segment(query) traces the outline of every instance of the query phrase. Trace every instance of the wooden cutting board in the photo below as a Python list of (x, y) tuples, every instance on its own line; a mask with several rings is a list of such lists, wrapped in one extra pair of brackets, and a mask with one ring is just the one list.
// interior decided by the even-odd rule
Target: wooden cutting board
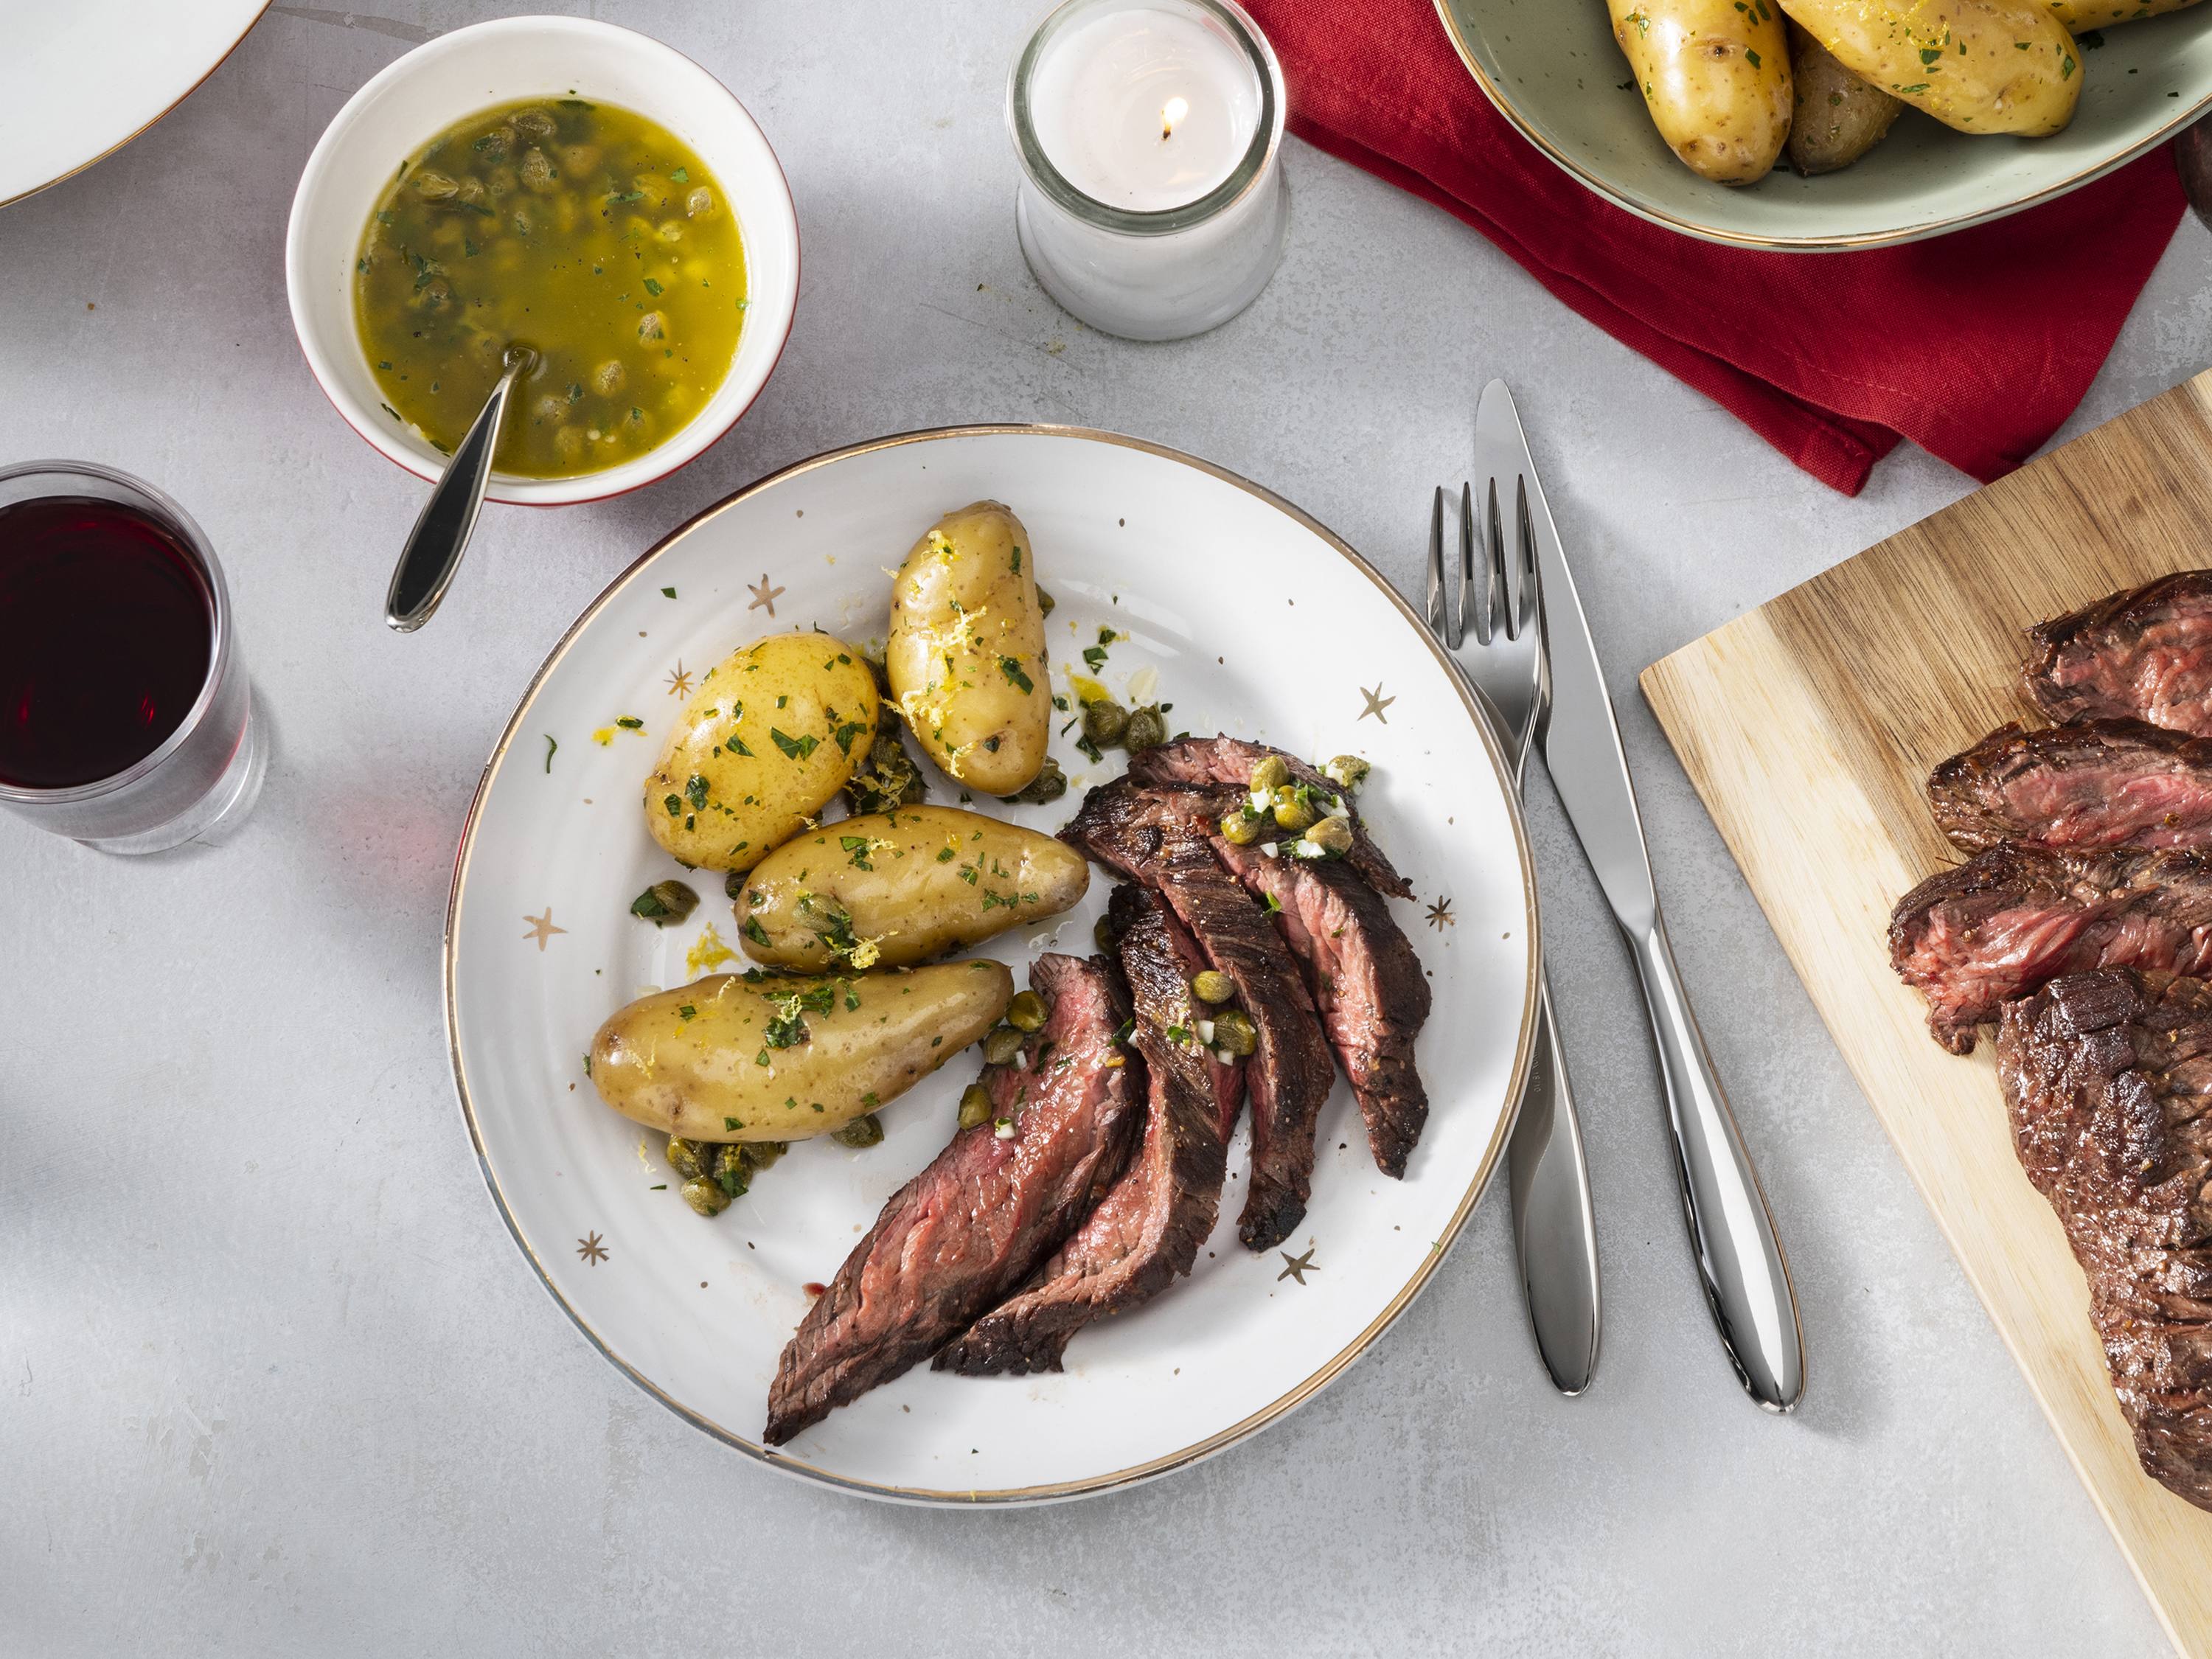
[(1930, 768), (2008, 719), (2034, 719), (2018, 684), (2026, 627), (2109, 592), (2212, 561), (2212, 372), (2114, 420), (1674, 653), (1644, 672), (1642, 688), (1831, 1031), (2180, 1651), (2212, 1659), (2212, 1519), (2142, 1474), (2087, 1316), (2087, 1288), (2052, 1211), (2024, 1176), (2014, 1152), (1987, 1041), (1970, 1060), (1945, 1054), (1926, 1035), (1923, 1003), (1891, 973), (1884, 936), (1892, 904), (1918, 879), (1956, 859), (1933, 825), (1923, 789)]

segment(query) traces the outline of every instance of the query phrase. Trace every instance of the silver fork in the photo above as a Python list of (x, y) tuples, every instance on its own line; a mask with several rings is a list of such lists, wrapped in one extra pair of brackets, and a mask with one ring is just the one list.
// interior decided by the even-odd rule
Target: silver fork
[[(1582, 1393), (1595, 1375), (1601, 1336), (1600, 1279), (1590, 1185), (1566, 1065), (1559, 1042), (1547, 969), (1540, 975), (1534, 1053), (1507, 1153), (1515, 1242), (1531, 1324), (1543, 1363), (1559, 1389), (1571, 1396)], [(1548, 666), (1541, 645), (1542, 593), (1524, 489), (1515, 502), (1515, 535), (1509, 560), (1494, 477), (1486, 484), (1485, 553), (1478, 573), (1474, 503), (1470, 487), (1463, 483), (1459, 512), (1459, 581), (1455, 604), (1446, 606), (1444, 559), (1445, 491), (1437, 488), (1432, 507), (1427, 578), (1428, 624), (1447, 647), (1451, 662), (1498, 733), (1517, 793), (1522, 790), (1532, 734), (1550, 699)], [(1471, 625), (1478, 647), (1479, 676), (1459, 658)]]

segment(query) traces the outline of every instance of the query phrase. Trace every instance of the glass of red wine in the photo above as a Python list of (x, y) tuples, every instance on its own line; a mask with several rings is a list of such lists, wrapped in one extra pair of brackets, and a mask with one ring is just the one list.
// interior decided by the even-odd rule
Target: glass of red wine
[(252, 719), (249, 686), (233, 639), (233, 619), (221, 568), (199, 529), (173, 500), (125, 474), (85, 462), (40, 461), (0, 469), (0, 805), (41, 827), (112, 853), (147, 853), (222, 839), (245, 818), (259, 792), (266, 757), (264, 732)]

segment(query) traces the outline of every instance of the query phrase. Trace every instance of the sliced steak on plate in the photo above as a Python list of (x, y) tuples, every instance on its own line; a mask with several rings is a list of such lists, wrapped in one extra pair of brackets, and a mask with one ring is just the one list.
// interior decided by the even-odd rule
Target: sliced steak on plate
[(2203, 981), (2120, 969), (2062, 977), (2004, 1008), (1997, 1042), (1998, 1066), (2020, 1158), (2028, 1176), (2056, 1209), (2089, 1285), (2091, 1316), (2144, 1471), (2190, 1503), (2212, 1510), (2212, 988)]
[[(1214, 832), (1210, 838), (1217, 856), (1261, 899), (1273, 901), (1272, 919), (1299, 964), (1329, 1041), (1356, 1094), (1376, 1164), (1388, 1176), (1401, 1178), (1428, 1115), (1428, 1100), (1413, 1059), (1416, 1039), (1431, 1011), (1431, 988), (1411, 943), (1392, 919), (1383, 899), (1345, 862), (1267, 856), (1258, 845), (1235, 845)], [(1234, 804), (1236, 795), (1216, 793), (1204, 809), (1210, 823), (1218, 823), (1223, 803)]]
[(2212, 742), (2124, 718), (2099, 718), (2033, 732), (2008, 724), (1935, 769), (1928, 789), (1939, 827), (1955, 845), (1973, 853), (2009, 839), (2051, 848), (2202, 847), (2212, 843)]
[(1190, 828), (1176, 790), (1149, 791), (1126, 777), (1093, 789), (1061, 836), (1091, 857), (1159, 893), (1214, 967), (1234, 981), (1237, 1002), (1256, 1026), (1257, 1051), (1244, 1066), (1253, 1131), (1252, 1167), (1238, 1232), (1248, 1249), (1264, 1251), (1281, 1242), (1302, 1219), (1310, 1188), (1316, 1117), (1334, 1084), (1334, 1072), (1328, 1047), (1296, 965), (1266, 915), (1218, 859), (1207, 837)]
[[(1254, 769), (1269, 756), (1282, 760), (1293, 780), (1308, 785), (1326, 797), (1350, 795), (1300, 758), (1267, 745), (1222, 736), (1208, 738), (1187, 737), (1142, 751), (1130, 759), (1127, 776), (1141, 784), (1209, 787), (1224, 785), (1249, 792)], [(1410, 898), (1413, 890), (1373, 842), (1354, 807), (1354, 843), (1346, 860), (1380, 892), (1389, 896)]]
[(1068, 1340), (1091, 1321), (1139, 1307), (1188, 1272), (1217, 1219), (1226, 1166), (1226, 1138), (1243, 1097), (1240, 1068), (1219, 1066), (1195, 1040), (1190, 980), (1208, 963), (1157, 893), (1124, 884), (1113, 893), (1109, 908), (1133, 1006), (1133, 1044), (1143, 1056), (1150, 1087), (1143, 1140), (1128, 1168), (1088, 1218), (1022, 1291), (987, 1315), (933, 1360), (936, 1368), (969, 1373), (1059, 1371)]
[(1013, 1063), (984, 1071), (998, 1121), (1011, 1121), (1012, 1136), (1001, 1139), (993, 1120), (958, 1132), (935, 1160), (891, 1198), (806, 1315), (782, 1355), (770, 1392), (766, 1443), (780, 1445), (842, 1405), (925, 1358), (1017, 1286), (1073, 1231), (1123, 1170), (1144, 1095), (1141, 1062), (1130, 1062), (1115, 1037), (1128, 1011), (1118, 970), (1105, 959), (1044, 954), (1030, 966), (1030, 985), (1048, 1005), (1049, 1018)]
[(2126, 966), (2190, 974), (2212, 972), (2212, 854), (2195, 850), (2056, 852), (2005, 842), (1921, 884), (1898, 902), (1888, 933), (1893, 968), (1927, 997), (1930, 1034), (1954, 1054), (1972, 1053), (1978, 1025), (1996, 1022), (2002, 1003), (2028, 994), (2055, 976), (2106, 967)]
[(2106, 599), (2028, 630), (2033, 653), (2025, 671), (2026, 689), (2037, 704), (2057, 721), (2084, 716), (2135, 716), (2162, 726), (2212, 737), (2212, 570), (2183, 572)]

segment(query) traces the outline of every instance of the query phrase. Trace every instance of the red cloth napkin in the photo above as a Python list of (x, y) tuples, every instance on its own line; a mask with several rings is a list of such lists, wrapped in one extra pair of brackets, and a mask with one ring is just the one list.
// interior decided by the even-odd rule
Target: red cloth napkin
[(1429, 0), (1243, 0), (1273, 42), (1288, 82), (1290, 129), (1315, 145), (1435, 203), (1481, 232), (1572, 309), (1726, 407), (1805, 470), (1850, 495), (1902, 435), (1985, 483), (2026, 461), (2078, 404), (2185, 208), (2176, 173), (2163, 149), (2061, 198), (1992, 222), (1905, 246), (1832, 254), (1778, 254), (1705, 243), (1644, 222), (1593, 194), (1518, 134), (1472, 81)]

